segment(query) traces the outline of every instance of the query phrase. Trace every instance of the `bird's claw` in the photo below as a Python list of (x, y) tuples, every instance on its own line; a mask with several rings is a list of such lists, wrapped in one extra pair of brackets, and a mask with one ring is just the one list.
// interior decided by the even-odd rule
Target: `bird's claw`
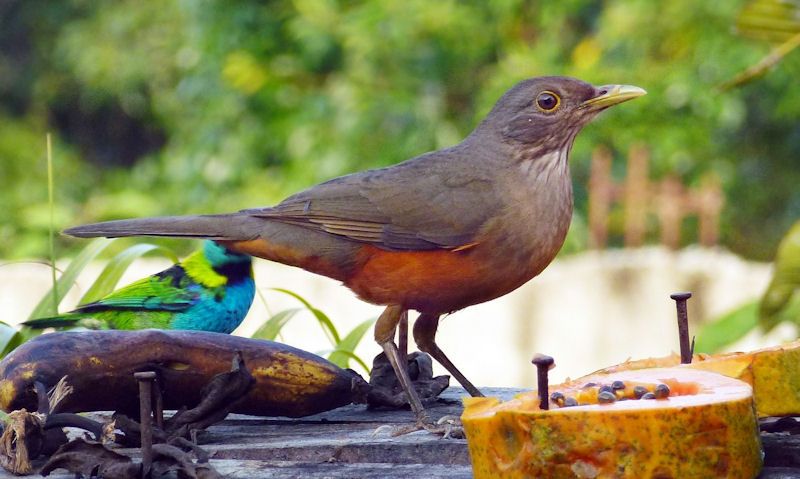
[(417, 420), (415, 423), (401, 426), (382, 425), (373, 432), (373, 436), (388, 430), (391, 437), (397, 437), (419, 431), (425, 431), (439, 436), (443, 439), (463, 439), (465, 436), (463, 427), (459, 418), (455, 416), (445, 416), (433, 422), (426, 418)]
[(455, 439), (461, 439), (465, 438), (464, 428), (459, 417), (450, 415), (446, 415), (438, 419), (435, 424), (437, 428), (443, 432), (442, 438), (446, 439), (450, 438)]

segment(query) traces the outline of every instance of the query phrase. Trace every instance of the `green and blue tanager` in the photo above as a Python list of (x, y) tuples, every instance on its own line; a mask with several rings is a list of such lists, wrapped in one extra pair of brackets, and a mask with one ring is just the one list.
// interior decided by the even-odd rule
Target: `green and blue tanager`
[(179, 263), (163, 271), (128, 285), (95, 302), (82, 305), (70, 312), (54, 317), (35, 319), (22, 323), (32, 328), (65, 327), (100, 323), (104, 327), (127, 330), (152, 328), (165, 329), (198, 330), (225, 333), (231, 333), (244, 319), (252, 303), (255, 291), (251, 256), (234, 252), (211, 240), (206, 240), (201, 248)]

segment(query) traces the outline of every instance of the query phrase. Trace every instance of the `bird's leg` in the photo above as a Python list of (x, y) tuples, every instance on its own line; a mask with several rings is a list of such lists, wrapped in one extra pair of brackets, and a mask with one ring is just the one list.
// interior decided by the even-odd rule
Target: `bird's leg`
[(398, 341), (398, 353), (399, 364), (406, 369), (408, 368), (408, 311), (403, 309), (398, 325), (397, 335)]
[(383, 349), (409, 401), (410, 406), (416, 417), (417, 424), (423, 426), (429, 424), (430, 420), (415, 389), (412, 384), (407, 368), (407, 364), (400, 361), (399, 353), (397, 347), (394, 343), (395, 332), (399, 323), (406, 312), (401, 306), (396, 305), (392, 305), (387, 307), (377, 320), (375, 327), (375, 340)]
[(483, 397), (483, 395), (455, 366), (447, 357), (435, 342), (435, 335), (437, 331), (440, 316), (423, 313), (417, 318), (414, 324), (413, 332), (415, 341), (420, 350), (427, 353), (442, 365), (464, 388), (472, 397)]

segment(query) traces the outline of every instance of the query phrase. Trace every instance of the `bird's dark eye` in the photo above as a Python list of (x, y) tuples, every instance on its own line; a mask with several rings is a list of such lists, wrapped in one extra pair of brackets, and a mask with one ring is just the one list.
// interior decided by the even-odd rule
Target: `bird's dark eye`
[(542, 111), (547, 112), (551, 112), (555, 110), (560, 104), (560, 97), (556, 93), (549, 91), (543, 91), (537, 96), (536, 100), (536, 104), (538, 108)]

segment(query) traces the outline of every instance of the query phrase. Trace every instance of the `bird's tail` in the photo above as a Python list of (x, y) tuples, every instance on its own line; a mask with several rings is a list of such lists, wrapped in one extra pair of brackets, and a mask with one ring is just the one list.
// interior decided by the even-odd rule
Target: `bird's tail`
[(64, 234), (82, 238), (97, 237), (155, 236), (205, 238), (219, 240), (248, 240), (257, 236), (253, 228), (255, 218), (242, 213), (233, 214), (155, 217), (120, 220), (83, 225), (63, 230)]
[(20, 323), (32, 329), (61, 328), (70, 327), (76, 325), (81, 318), (78, 316), (63, 315), (61, 316), (57, 316), (33, 319)]

